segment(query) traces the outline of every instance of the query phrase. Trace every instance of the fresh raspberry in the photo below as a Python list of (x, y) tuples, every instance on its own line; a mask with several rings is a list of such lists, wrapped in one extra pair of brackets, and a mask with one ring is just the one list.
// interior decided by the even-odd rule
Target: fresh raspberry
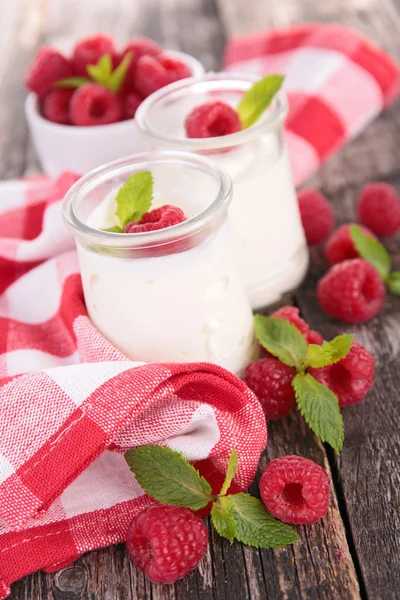
[(37, 53), (29, 67), (25, 76), (25, 86), (31, 91), (35, 92), (41, 100), (43, 99), (52, 91), (54, 83), (62, 79), (70, 77), (73, 73), (73, 69), (70, 63), (60, 52), (53, 48), (48, 46), (43, 46)]
[(292, 409), (295, 403), (295, 398), (294, 391), (291, 384), (296, 373), (294, 369), (282, 363), (276, 357), (270, 358), (262, 358), (248, 365), (245, 370), (244, 375), (244, 381), (252, 391), (256, 394), (261, 404), (268, 419), (273, 420), (279, 419), (287, 415)]
[(188, 115), (185, 120), (185, 129), (188, 138), (204, 138), (217, 137), (231, 134), (242, 130), (240, 119), (236, 110), (224, 102), (216, 100), (204, 103), (194, 108)]
[(145, 98), (159, 89), (171, 83), (171, 79), (169, 74), (166, 70), (155, 57), (146, 55), (139, 58), (136, 64), (134, 79), (134, 87), (138, 94)]
[(375, 182), (366, 185), (362, 190), (360, 197), (358, 201), (357, 211), (360, 221), (374, 232), (378, 236), (390, 236), (395, 234), (400, 228), (400, 199), (394, 187), (388, 184), (379, 182)]
[(128, 551), (135, 564), (154, 582), (172, 583), (181, 578), (196, 567), (206, 552), (208, 543), (208, 534), (207, 529), (200, 518), (185, 508), (166, 505), (154, 505), (147, 508), (134, 518), (128, 530), (126, 542)]
[(325, 516), (329, 505), (330, 480), (326, 471), (320, 466), (311, 460), (295, 455), (291, 455), (275, 459), (268, 464), (260, 479), (260, 491), (261, 497), (267, 508), (275, 517), (285, 522), (300, 524), (306, 524), (314, 522)]
[(42, 110), (43, 116), (47, 119), (53, 122), (66, 125), (70, 124), (69, 113), (69, 104), (74, 91), (70, 89), (57, 89), (48, 94), (43, 101)]
[(284, 306), (276, 311), (270, 316), (284, 319), (288, 321), (292, 324), (306, 337), (309, 331), (309, 326), (306, 321), (299, 316), (299, 309), (295, 307), (291, 306)]
[(320, 345), (323, 343), (324, 339), (322, 335), (318, 332), (314, 330), (309, 330), (309, 331), (306, 335), (306, 339), (309, 344), (313, 344)]
[(298, 195), (298, 201), (301, 218), (308, 245), (317, 245), (324, 241), (333, 230), (335, 219), (335, 215), (331, 205), (322, 193), (315, 189), (307, 188), (300, 191)]
[[(358, 258), (359, 254), (351, 237), (350, 228), (355, 223), (351, 223), (340, 226), (330, 237), (325, 247), (325, 257), (330, 264), (335, 264), (349, 259)], [(359, 226), (364, 234), (376, 239), (375, 235), (367, 228)]]
[(357, 343), (353, 342), (349, 353), (341, 360), (334, 364), (321, 368), (310, 368), (308, 371), (313, 377), (331, 389), (337, 396), (339, 400), (339, 406), (342, 407), (361, 402), (373, 384), (375, 365), (373, 356), (365, 347)]
[(179, 80), (186, 78), (191, 77), (192, 73), (188, 65), (182, 61), (174, 57), (166, 55), (161, 55), (156, 58), (169, 74), (171, 82)]
[(123, 104), (124, 118), (126, 119), (130, 119), (134, 118), (137, 109), (141, 103), (142, 99), (139, 95), (134, 92), (129, 92), (124, 96), (123, 100)]
[(87, 83), (75, 91), (72, 97), (70, 105), (70, 120), (74, 125), (85, 126), (91, 126), (108, 124), (118, 122), (122, 117), (122, 107), (120, 99), (109, 90), (103, 86), (95, 83)]
[(139, 59), (143, 56), (158, 56), (162, 51), (162, 47), (151, 39), (144, 37), (138, 37), (130, 40), (123, 49), (118, 60), (118, 65), (127, 53), (131, 53), (131, 61), (127, 71), (121, 91), (123, 95), (134, 91), (136, 66)]
[(73, 50), (72, 61), (76, 74), (82, 76), (88, 76), (87, 65), (95, 65), (103, 55), (108, 54), (115, 60), (116, 52), (113, 39), (111, 36), (103, 33), (99, 33), (81, 39), (75, 46)]
[(186, 220), (186, 218), (182, 210), (175, 206), (167, 205), (163, 205), (144, 214), (142, 218), (139, 222), (130, 222), (125, 227), (125, 233), (140, 233), (163, 229), (180, 223)]
[(348, 322), (357, 323), (366, 321), (378, 314), (384, 304), (386, 292), (385, 287), (376, 268), (369, 263), (361, 259), (354, 259), (345, 261), (333, 266), (318, 283), (317, 290), (317, 297), (320, 305), (329, 315)]

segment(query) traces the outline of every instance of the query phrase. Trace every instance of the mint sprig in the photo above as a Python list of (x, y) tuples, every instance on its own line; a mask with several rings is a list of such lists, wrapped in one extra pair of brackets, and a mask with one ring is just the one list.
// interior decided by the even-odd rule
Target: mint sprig
[(353, 242), (360, 256), (375, 267), (378, 271), (383, 281), (387, 286), (388, 290), (393, 294), (400, 295), (400, 272), (395, 272), (391, 273), (392, 263), (390, 255), (382, 244), (378, 241), (365, 234), (357, 224), (350, 227), (350, 234)]
[(338, 453), (341, 449), (344, 441), (344, 427), (337, 396), (326, 386), (322, 384), (309, 374), (297, 374), (294, 378), (292, 384), (294, 389), (298, 407), (300, 412), (311, 429), (323, 442), (328, 442)]
[(286, 365), (300, 369), (306, 360), (308, 345), (304, 337), (296, 327), (288, 321), (284, 319), (273, 317), (264, 317), (260, 315), (255, 315), (254, 319), (254, 323), (256, 335), (261, 345)]
[(95, 65), (87, 65), (86, 69), (89, 77), (83, 77), (75, 76), (58, 80), (53, 87), (62, 88), (78, 88), (92, 81), (104, 86), (116, 95), (119, 92), (124, 82), (125, 78), (133, 57), (133, 52), (128, 52), (123, 58), (121, 62), (115, 70), (113, 68), (111, 55), (107, 53), (102, 56)]
[(153, 198), (153, 177), (151, 171), (140, 171), (130, 176), (120, 188), (116, 197), (116, 205), (117, 203), (116, 215), (119, 219), (122, 227), (125, 227), (126, 224), (133, 221), (140, 221), (141, 217), (150, 209)]
[(89, 82), (90, 82), (90, 79), (86, 77), (72, 76), (74, 77), (70, 77), (62, 79), (58, 81), (53, 84), (55, 88), (78, 88), (84, 85)]
[(298, 408), (307, 423), (314, 433), (319, 436), (321, 440), (328, 443), (338, 452), (342, 447), (344, 439), (343, 422), (337, 396), (326, 386), (320, 383), (313, 377), (306, 372), (309, 367), (320, 368), (336, 363), (345, 357), (350, 350), (354, 336), (347, 334), (340, 335), (329, 341), (324, 341), (322, 345), (308, 344), (302, 333), (291, 323), (281, 318), (256, 315), (254, 319), (256, 335), (260, 344), (270, 353), (285, 364), (295, 369), (297, 374), (292, 381)]
[(291, 527), (275, 519), (270, 515), (261, 501), (245, 493), (226, 495), (237, 470), (238, 458), (236, 450), (232, 450), (225, 479), (220, 494), (213, 495), (210, 485), (181, 454), (166, 447), (150, 445), (133, 449), (125, 454), (126, 461), (135, 475), (136, 479), (145, 492), (159, 502), (186, 507), (196, 511), (212, 501), (211, 521), (217, 532), (231, 542), (235, 539), (256, 547), (269, 548), (279, 547), (299, 541), (298, 537)]
[(210, 484), (202, 477), (194, 467), (189, 464), (181, 454), (168, 448), (155, 445), (149, 445), (130, 450), (124, 455), (127, 462), (134, 473), (139, 484), (145, 492), (162, 503), (185, 507), (197, 510), (205, 507), (209, 502), (214, 500)]
[(243, 129), (247, 128), (254, 124), (261, 116), (271, 103), (273, 99), (282, 86), (284, 80), (284, 76), (276, 74), (272, 74), (265, 77), (258, 81), (243, 95), (239, 104), (237, 110)]

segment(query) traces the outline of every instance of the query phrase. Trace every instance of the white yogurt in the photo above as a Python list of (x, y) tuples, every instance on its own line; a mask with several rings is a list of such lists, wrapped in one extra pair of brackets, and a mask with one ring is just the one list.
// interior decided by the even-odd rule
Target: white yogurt
[[(256, 346), (253, 331), (252, 314), (235, 257), (229, 224), (226, 218), (221, 227), (195, 247), (182, 252), (164, 256), (141, 258), (120, 257), (97, 252), (77, 241), (77, 248), (87, 309), (91, 320), (104, 335), (130, 359), (152, 362), (188, 362), (203, 361), (216, 363), (239, 375), (255, 354)], [(89, 216), (86, 223), (92, 228), (101, 229), (113, 224), (116, 191), (106, 197)], [(157, 198), (153, 208), (164, 202)]]
[(275, 303), (285, 293), (297, 287), (305, 275), (308, 264), (308, 251), (302, 226), (286, 148), (283, 138), (282, 125), (286, 110), (286, 103), (284, 97), (277, 98), (268, 112), (254, 125), (248, 129), (222, 138), (188, 139), (185, 132), (184, 120), (194, 107), (212, 99), (219, 99), (236, 107), (244, 93), (258, 78), (253, 76), (209, 73), (201, 78), (174, 83), (157, 92), (145, 100), (137, 111), (136, 120), (140, 130), (151, 140), (153, 147), (186, 150), (207, 155), (220, 167), (224, 167), (233, 179), (233, 199), (229, 209), (230, 217), (235, 236), (239, 259), (248, 295), (253, 309), (259, 309)]

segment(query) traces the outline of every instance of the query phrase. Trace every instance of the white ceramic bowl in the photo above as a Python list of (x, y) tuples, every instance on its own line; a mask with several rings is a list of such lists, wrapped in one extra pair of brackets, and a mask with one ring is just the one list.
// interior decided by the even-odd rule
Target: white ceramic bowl
[[(112, 124), (88, 127), (73, 126), (56, 124), (42, 117), (38, 109), (38, 99), (34, 93), (30, 93), (26, 99), (25, 112), (35, 149), (44, 172), (52, 177), (57, 177), (62, 171), (69, 170), (82, 174), (111, 161), (130, 155), (147, 151), (150, 147), (148, 142), (140, 135), (134, 119), (127, 120)], [(188, 64), (192, 72), (192, 76), (198, 76), (204, 74), (205, 70), (202, 64), (195, 58), (185, 53), (167, 50), (167, 53), (180, 59)]]

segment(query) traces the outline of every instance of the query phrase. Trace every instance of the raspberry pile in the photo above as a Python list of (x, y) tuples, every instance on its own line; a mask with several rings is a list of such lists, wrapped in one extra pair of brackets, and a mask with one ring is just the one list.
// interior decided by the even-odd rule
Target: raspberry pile
[[(39, 97), (41, 114), (52, 122), (64, 125), (87, 126), (103, 125), (133, 118), (138, 107), (144, 98), (160, 88), (173, 82), (191, 76), (191, 71), (187, 64), (164, 53), (162, 47), (152, 40), (142, 37), (135, 38), (129, 41), (120, 52), (116, 47), (113, 38), (103, 33), (99, 33), (80, 40), (75, 46), (70, 57), (65, 56), (54, 47), (44, 46), (39, 50), (28, 68), (25, 78), (25, 86)], [(88, 70), (88, 66), (98, 65), (103, 57), (108, 56), (113, 70), (117, 69), (128, 55), (130, 59), (126, 72), (117, 91), (110, 90), (103, 81), (94, 81)], [(62, 80), (70, 81), (63, 84)]]
[[(386, 252), (383, 247), (379, 250), (377, 236), (391, 236), (400, 231), (400, 198), (393, 186), (380, 182), (366, 184), (360, 194), (357, 204), (357, 216), (362, 224), (352, 223), (341, 225), (332, 233), (334, 218), (332, 209), (325, 197), (316, 189), (304, 189), (298, 195), (299, 208), (308, 245), (322, 243), (330, 233), (325, 246), (325, 258), (332, 266), (319, 282), (317, 288), (317, 297), (320, 305), (326, 313), (336, 318), (352, 323), (360, 323), (374, 318), (382, 309), (386, 296), (386, 283), (390, 291), (394, 291), (385, 273), (378, 270), (376, 262)], [(358, 237), (366, 236), (361, 247), (353, 239), (355, 225), (358, 232)], [(367, 245), (368, 237), (372, 240)]]
[(293, 455), (275, 459), (268, 464), (260, 479), (260, 494), (268, 510), (277, 518), (288, 523), (303, 524), (313, 523), (326, 515), (329, 503), (330, 481), (329, 476), (323, 468), (310, 460), (299, 456)]
[(143, 511), (133, 519), (126, 537), (127, 550), (135, 563), (153, 582), (172, 583), (183, 577), (197, 566), (207, 549), (208, 541), (208, 532), (201, 519), (188, 509), (169, 505), (153, 505)]

